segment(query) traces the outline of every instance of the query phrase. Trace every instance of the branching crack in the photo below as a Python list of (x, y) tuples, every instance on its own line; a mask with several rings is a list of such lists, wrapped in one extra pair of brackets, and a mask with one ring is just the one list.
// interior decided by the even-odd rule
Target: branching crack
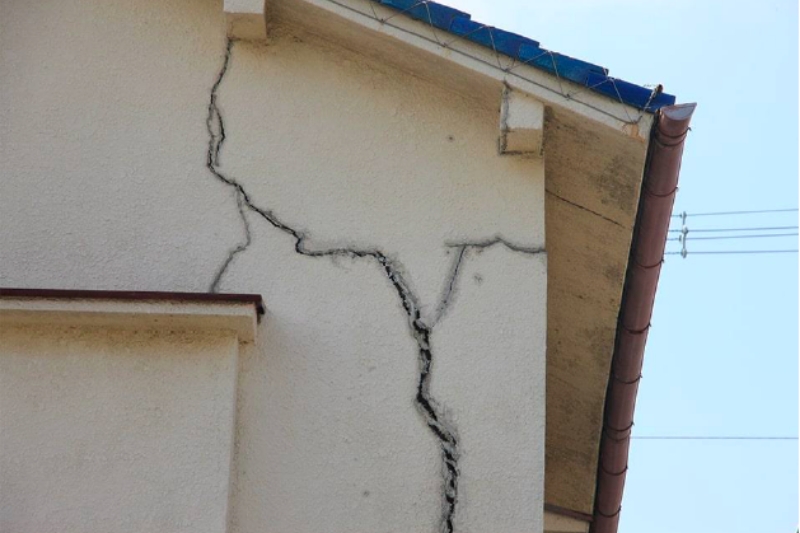
[(497, 245), (501, 245), (514, 252), (534, 255), (546, 252), (544, 247), (533, 247), (516, 244), (505, 239), (499, 236), (490, 239), (453, 243), (446, 243), (446, 246), (452, 248), (464, 248), (480, 250), (486, 249)]
[(454, 295), (461, 267), (470, 250), (475, 250), (479, 252), (483, 250), (497, 245), (501, 245), (514, 252), (533, 255), (546, 252), (543, 247), (530, 247), (516, 244), (506, 240), (499, 236), (489, 239), (477, 241), (469, 241), (454, 243), (446, 243), (447, 247), (455, 250), (452, 265), (441, 297), (430, 322), (431, 328), (437, 325), (444, 316), (449, 308)]
[(229, 68), (234, 41), (228, 39), (223, 65), (211, 89), (206, 122), (209, 139), (206, 162), (207, 169), (215, 178), (234, 189), (247, 240), (232, 249), (214, 277), (210, 291), (215, 292), (228, 267), (236, 255), (246, 250), (252, 241), (250, 229), (245, 212), (247, 208), (262, 218), (274, 228), (293, 238), (295, 252), (303, 256), (315, 258), (328, 257), (335, 258), (342, 257), (372, 261), (378, 264), (395, 290), (406, 315), (411, 334), (417, 346), (419, 373), (415, 405), (429, 428), (439, 441), (443, 467), (443, 507), (440, 528), (441, 533), (453, 533), (456, 507), (458, 501), (459, 449), (457, 434), (454, 425), (430, 394), (430, 386), (433, 358), (431, 339), (433, 328), (446, 311), (454, 294), (461, 265), (469, 249), (478, 250), (501, 244), (513, 251), (524, 253), (541, 253), (542, 249), (519, 246), (498, 237), (484, 241), (447, 244), (456, 250), (455, 260), (434, 318), (429, 321), (423, 319), (418, 299), (404, 277), (402, 264), (378, 248), (337, 247), (316, 249), (309, 244), (309, 235), (286, 223), (271, 210), (257, 206), (241, 183), (221, 171), (219, 163), (221, 149), (226, 137), (223, 117), (218, 106), (218, 91)]

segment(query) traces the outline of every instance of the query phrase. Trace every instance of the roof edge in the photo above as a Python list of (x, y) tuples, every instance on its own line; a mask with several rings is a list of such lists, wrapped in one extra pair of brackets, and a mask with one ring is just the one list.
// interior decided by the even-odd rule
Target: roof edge
[(660, 84), (655, 90), (609, 76), (609, 70), (604, 67), (543, 48), (536, 40), (472, 20), (470, 14), (430, 0), (368, 0), (377, 4), (391, 8), (406, 16), (430, 25), (434, 30), (441, 30), (509, 57), (519, 64), (527, 65), (555, 76), (578, 84), (592, 91), (643, 111), (652, 113), (663, 107), (675, 105), (675, 96), (663, 92)]
[[(645, 152), (654, 115), (652, 105), (646, 111), (622, 100), (615, 94), (622, 85), (605, 84), (615, 95), (602, 94), (584, 83), (576, 83), (567, 77), (568, 71), (561, 63), (570, 59), (541, 49), (535, 61), (524, 59), (527, 48), (520, 46), (522, 59), (510, 57), (499, 51), (498, 39), (501, 31), (483, 25), (470, 35), (445, 32), (431, 24), (439, 5), (425, 0), (411, 3), (412, 9), (400, 9), (400, 4), (387, 5), (378, 0), (287, 0), (280, 2), (272, 0), (267, 3), (266, 15), (268, 23), (274, 28), (284, 25), (302, 30), (382, 63), (391, 63), (403, 70), (441, 84), (468, 97), (496, 99), (504, 85), (538, 100), (547, 106), (573, 113), (635, 140)], [(573, 74), (580, 76), (600, 73), (575, 64)], [(659, 98), (661, 89), (640, 88), (649, 100)], [(431, 19), (415, 17), (420, 9), (431, 10)], [(494, 47), (479, 42), (481, 36), (495, 41)], [(535, 66), (536, 61), (544, 61), (553, 72)], [(281, 32), (271, 31), (271, 37), (281, 38)]]
[(665, 107), (658, 111), (652, 128), (641, 192), (621, 303), (604, 411), (604, 419), (600, 445), (594, 511), (590, 533), (617, 533), (627, 467), (634, 412), (644, 353), (666, 242), (672, 210), (676, 193), (685, 140), (696, 104), (692, 103)]

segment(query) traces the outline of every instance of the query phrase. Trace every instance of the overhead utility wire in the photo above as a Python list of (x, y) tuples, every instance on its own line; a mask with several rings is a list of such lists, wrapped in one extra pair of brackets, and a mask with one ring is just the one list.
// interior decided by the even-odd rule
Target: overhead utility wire
[[(723, 255), (793, 253), (797, 253), (797, 249), (749, 250), (702, 250), (696, 251), (688, 249), (687, 245), (689, 241), (704, 240), (725, 240), (786, 237), (797, 236), (798, 226), (770, 226), (726, 228), (708, 228), (690, 229), (686, 221), (690, 215), (685, 212), (672, 216), (680, 218), (681, 228), (668, 229), (668, 233), (674, 235), (666, 241), (680, 243), (681, 249), (677, 251), (666, 252), (665, 255), (680, 255), (685, 259), (689, 254), (698, 255)], [(696, 215), (730, 215), (798, 211), (793, 209), (778, 209), (700, 213)], [(693, 236), (697, 233), (716, 233), (719, 235), (705, 236)], [(763, 233), (771, 231), (779, 231), (782, 233)], [(742, 236), (741, 232), (748, 232)]]
[[(730, 232), (765, 231), (774, 231), (793, 230), (797, 230), (799, 226), (795, 225), (795, 226), (764, 227), (738, 228), (710, 228), (692, 229), (686, 232), (688, 233), (711, 232)], [(670, 229), (669, 233), (679, 233), (684, 232), (684, 229)]]
[[(687, 213), (686, 217), (709, 216), (741, 215), (786, 212), (798, 212), (798, 208), (787, 208), (785, 209), (777, 209), (755, 210), (736, 211), (718, 212), (694, 213)], [(683, 214), (674, 214), (671, 218), (681, 218)]]
[(736, 441), (753, 441), (764, 440), (795, 441), (799, 440), (797, 436), (636, 436), (634, 435), (630, 438), (640, 440), (702, 440), (711, 441), (715, 440)]
[[(742, 254), (763, 254), (786, 253), (798, 253), (798, 249), (787, 249), (785, 250), (735, 250), (713, 251), (688, 251), (686, 255), (719, 255)], [(684, 255), (681, 251), (676, 252), (665, 252), (665, 255)]]
[[(713, 236), (703, 236), (697, 237), (687, 236), (685, 240), (709, 240), (732, 239), (764, 238), (798, 236), (797, 231), (792, 233), (767, 234), (745, 235), (735, 235)], [(668, 238), (667, 241), (675, 241), (682, 242), (682, 237), (674, 237), (672, 238)]]

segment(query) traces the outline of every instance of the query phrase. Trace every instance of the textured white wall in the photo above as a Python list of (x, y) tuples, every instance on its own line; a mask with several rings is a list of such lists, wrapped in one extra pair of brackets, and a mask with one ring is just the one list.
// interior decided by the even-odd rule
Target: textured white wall
[[(445, 88), (308, 37), (288, 35), (282, 28), (270, 46), (234, 44), (228, 69), (215, 94), (227, 136), (219, 154), (218, 173), (241, 184), (251, 203), (241, 221), (235, 191), (206, 169), (208, 100), (226, 51), (221, 5), (196, 1), (70, 2), (4, 2), (0, 8), (3, 192), (0, 196), (0, 284), (10, 286), (206, 291), (233, 249), (250, 241), (233, 259), (219, 281), (219, 290), (263, 293), (268, 310), (256, 345), (242, 354), (232, 526), (234, 531), (358, 532), (435, 531), (451, 510), (443, 498), (450, 477), (442, 463), (442, 448), (458, 455), (458, 502), (453, 516), (456, 531), (541, 531), (544, 447), (545, 324), (544, 184), (541, 160), (497, 156), (499, 106), (488, 109)], [(443, 446), (415, 401), (420, 374), (419, 352), (431, 345), (430, 392), (439, 425), (456, 444)], [(293, 233), (303, 232), (303, 252), (342, 249), (336, 257), (313, 258), (296, 253)], [(369, 251), (367, 258), (347, 257), (347, 250)], [(421, 313), (415, 332), (408, 311)]]
[(221, 533), (226, 530), (232, 449), (238, 343), (234, 333), (152, 333), (49, 326), (45, 327), (0, 327), (0, 531), (11, 533), (43, 533), (68, 531)]

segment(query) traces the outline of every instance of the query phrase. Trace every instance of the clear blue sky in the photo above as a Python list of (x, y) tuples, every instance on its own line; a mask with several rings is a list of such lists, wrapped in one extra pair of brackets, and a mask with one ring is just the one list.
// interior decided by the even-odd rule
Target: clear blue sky
[[(681, 102), (699, 103), (685, 153), (676, 211), (703, 212), (798, 207), (798, 16), (796, 0), (728, 1), (640, 0), (444, 0), (448, 4), (472, 13), (474, 19), (539, 40), (544, 47), (608, 67), (612, 75), (641, 84), (661, 84)], [(635, 435), (798, 435), (798, 254), (669, 257), (663, 269), (637, 406)], [(796, 441), (634, 441), (619, 533), (783, 533), (795, 531), (798, 518), (798, 450)], [(797, 213), (689, 219), (689, 228), (775, 226), (797, 226)], [(694, 250), (797, 248), (797, 237), (786, 238), (691, 242)]]

